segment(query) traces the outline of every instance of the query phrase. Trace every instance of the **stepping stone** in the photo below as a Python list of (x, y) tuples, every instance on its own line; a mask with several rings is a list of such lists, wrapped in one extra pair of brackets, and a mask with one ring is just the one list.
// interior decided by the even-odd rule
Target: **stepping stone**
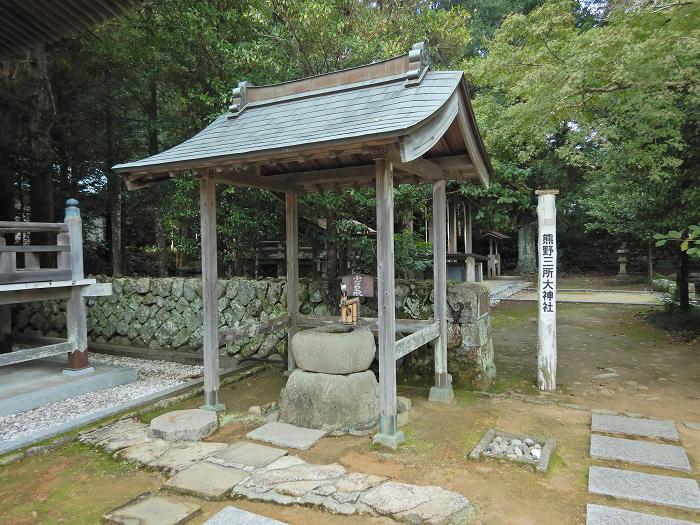
[(150, 426), (151, 431), (154, 436), (168, 441), (197, 441), (207, 437), (218, 427), (218, 417), (215, 411), (198, 409), (189, 409), (169, 412), (161, 415), (152, 420)]
[(280, 458), (288, 454), (285, 450), (248, 442), (238, 442), (214, 454), (210, 459), (210, 461), (230, 466), (247, 469), (263, 467)]
[(193, 465), (177, 474), (166, 483), (165, 487), (176, 492), (192, 495), (210, 500), (218, 500), (227, 495), (236, 484), (248, 478), (249, 474), (242, 470), (206, 462), (201, 462)]
[(587, 518), (586, 525), (698, 525), (691, 522), (653, 515), (619, 509), (600, 505), (587, 504)]
[(592, 424), (591, 428), (593, 432), (601, 432), (615, 434), (624, 434), (638, 436), (667, 439), (675, 441), (679, 441), (679, 437), (673, 421), (638, 418), (598, 413), (592, 413)]
[(148, 492), (123, 506), (102, 516), (108, 524), (131, 525), (178, 525), (186, 523), (201, 510), (200, 506), (186, 501), (178, 501), (163, 497), (151, 496)]
[(700, 489), (696, 481), (691, 479), (663, 476), (623, 470), (599, 467), (589, 467), (589, 493), (611, 496), (624, 499), (694, 510), (700, 510)]
[(84, 443), (97, 446), (102, 447), (108, 452), (113, 452), (141, 443), (152, 441), (152, 439), (149, 435), (149, 430), (147, 425), (134, 419), (124, 419), (99, 429), (81, 434), (79, 440)]
[(234, 507), (228, 506), (218, 513), (203, 523), (203, 525), (287, 525), (286, 523), (263, 516), (245, 511)]
[(622, 461), (637, 464), (665, 468), (687, 472), (691, 472), (691, 467), (685, 450), (681, 446), (654, 443), (597, 435), (591, 435), (590, 455), (595, 458)]
[(246, 436), (248, 439), (271, 443), (275, 445), (302, 450), (307, 450), (317, 443), (326, 433), (322, 430), (310, 429), (299, 427), (285, 423), (284, 422), (269, 422), (262, 426), (250, 432)]
[(690, 429), (700, 431), (700, 423), (697, 423), (685, 421), (684, 424), (684, 426)]

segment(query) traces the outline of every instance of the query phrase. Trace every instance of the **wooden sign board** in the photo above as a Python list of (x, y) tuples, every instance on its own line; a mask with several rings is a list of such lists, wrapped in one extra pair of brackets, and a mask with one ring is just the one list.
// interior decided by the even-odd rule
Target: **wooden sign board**
[(342, 276), (342, 282), (345, 286), (347, 291), (347, 296), (352, 297), (374, 297), (374, 278), (371, 276), (360, 274), (354, 274), (350, 275)]

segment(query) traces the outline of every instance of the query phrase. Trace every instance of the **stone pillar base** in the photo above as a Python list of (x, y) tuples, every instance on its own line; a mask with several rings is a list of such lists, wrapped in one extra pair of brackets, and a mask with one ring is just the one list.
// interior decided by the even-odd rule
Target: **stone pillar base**
[(226, 410), (225, 405), (219, 402), (218, 397), (218, 391), (204, 391), (204, 404), (200, 408), (203, 410), (208, 410), (218, 412), (222, 412)]
[(89, 367), (78, 369), (73, 369), (67, 368), (62, 371), (63, 375), (72, 377), (85, 375), (94, 372), (94, 368), (90, 366)]
[(454, 399), (454, 392), (450, 383), (446, 386), (435, 386), (431, 387), (429, 395), (429, 401), (434, 402), (451, 403)]
[(397, 449), (400, 444), (405, 441), (405, 434), (401, 431), (397, 431), (393, 434), (386, 434), (378, 433), (373, 436), (373, 443), (388, 447), (393, 449)]

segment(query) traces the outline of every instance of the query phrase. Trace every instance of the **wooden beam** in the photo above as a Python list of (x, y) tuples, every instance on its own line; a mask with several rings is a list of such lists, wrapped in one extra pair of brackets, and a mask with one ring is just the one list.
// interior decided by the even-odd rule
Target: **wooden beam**
[[(306, 328), (324, 326), (339, 323), (339, 316), (325, 316), (301, 315), (296, 316), (297, 326), (301, 328)], [(425, 328), (433, 324), (433, 320), (395, 319), (395, 334), (408, 334), (416, 332)], [(372, 318), (362, 317), (358, 319), (360, 325), (366, 327), (375, 333), (378, 331), (378, 318)]]
[(222, 410), (223, 406), (219, 402), (218, 396), (219, 384), (219, 353), (218, 330), (217, 261), (216, 208), (215, 180), (205, 177), (200, 182), (201, 249), (202, 269), (203, 323), (202, 331), (203, 339), (204, 389), (204, 408), (212, 410)]
[(20, 233), (43, 232), (66, 232), (67, 228), (66, 224), (62, 223), (23, 222), (7, 221), (0, 221), (0, 233)]
[(59, 281), (72, 280), (72, 275), (71, 270), (51, 269), (37, 269), (33, 270), (19, 270), (12, 272), (0, 272), (0, 284), (37, 282), (52, 281)]
[(434, 304), (433, 308), (434, 318), (439, 324), (439, 337), (435, 345), (435, 387), (444, 388), (448, 386), (447, 362), (447, 287), (446, 250), (446, 184), (444, 180), (433, 183), (433, 258)]
[(291, 322), (292, 316), (288, 314), (281, 317), (271, 319), (261, 323), (247, 323), (235, 328), (219, 331), (219, 346), (223, 346), (228, 343), (242, 341), (246, 340), (261, 334), (267, 334), (276, 332), (287, 328)]
[[(42, 288), (8, 291), (0, 292), (0, 317), (2, 316), (2, 308), (7, 307), (9, 312), (10, 305), (27, 302), (42, 301), (50, 300), (67, 299), (71, 297), (71, 287), (65, 287), (61, 288)], [(0, 318), (0, 326), (3, 324)], [(10, 323), (6, 323), (8, 327)]]
[(395, 357), (397, 360), (401, 358), (431, 341), (439, 337), (439, 322), (434, 322), (429, 326), (424, 328), (412, 334), (397, 341), (395, 346), (396, 350)]
[(425, 159), (438, 165), (446, 171), (474, 171), (475, 169), (473, 164), (467, 155), (453, 155), (449, 156), (439, 157)]
[(291, 319), (291, 323), (288, 332), (288, 343), (287, 347), (288, 367), (288, 372), (292, 372), (296, 367), (295, 361), (292, 349), (292, 339), (297, 330), (296, 321), (296, 317), (299, 312), (299, 287), (298, 280), (299, 276), (298, 261), (298, 197), (296, 193), (290, 192), (285, 193), (286, 247), (287, 299), (287, 311)]
[(329, 183), (352, 182), (359, 180), (374, 180), (375, 174), (375, 170), (374, 165), (360, 165), (362, 166), (336, 167), (307, 171), (292, 172), (274, 176), (287, 182), (299, 185), (312, 185)]
[(383, 436), (392, 437), (399, 433), (396, 417), (395, 313), (394, 229), (394, 195), (392, 162), (379, 158), (376, 162), (377, 247), (378, 304), (379, 348), (380, 432)]
[(20, 350), (0, 355), (0, 366), (4, 366), (63, 354), (71, 352), (73, 348), (73, 344), (70, 342), (63, 342), (55, 344), (34, 348)]
[(274, 191), (300, 191), (296, 185), (283, 181), (278, 180), (275, 176), (262, 176), (251, 173), (233, 172), (235, 173), (216, 173), (211, 175), (212, 180), (219, 183), (238, 186), (249, 187)]
[(411, 161), (396, 164), (396, 169), (419, 177), (426, 180), (434, 181), (447, 180), (449, 177), (445, 170), (439, 165), (433, 161), (421, 158), (418, 158)]
[(0, 245), (0, 253), (12, 252), (17, 253), (51, 252), (65, 252), (70, 251), (70, 246), (65, 246), (49, 245), (45, 246), (39, 245), (16, 245), (8, 246)]

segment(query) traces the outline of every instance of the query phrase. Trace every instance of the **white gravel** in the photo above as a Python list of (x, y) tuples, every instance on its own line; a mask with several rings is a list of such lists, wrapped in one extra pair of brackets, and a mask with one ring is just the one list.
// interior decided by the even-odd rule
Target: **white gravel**
[(91, 353), (90, 358), (92, 364), (131, 368), (137, 371), (137, 381), (130, 383), (69, 398), (27, 411), (0, 417), (0, 443), (12, 441), (92, 413), (129, 401), (155, 393), (202, 376), (203, 366), (187, 365), (177, 363)]

